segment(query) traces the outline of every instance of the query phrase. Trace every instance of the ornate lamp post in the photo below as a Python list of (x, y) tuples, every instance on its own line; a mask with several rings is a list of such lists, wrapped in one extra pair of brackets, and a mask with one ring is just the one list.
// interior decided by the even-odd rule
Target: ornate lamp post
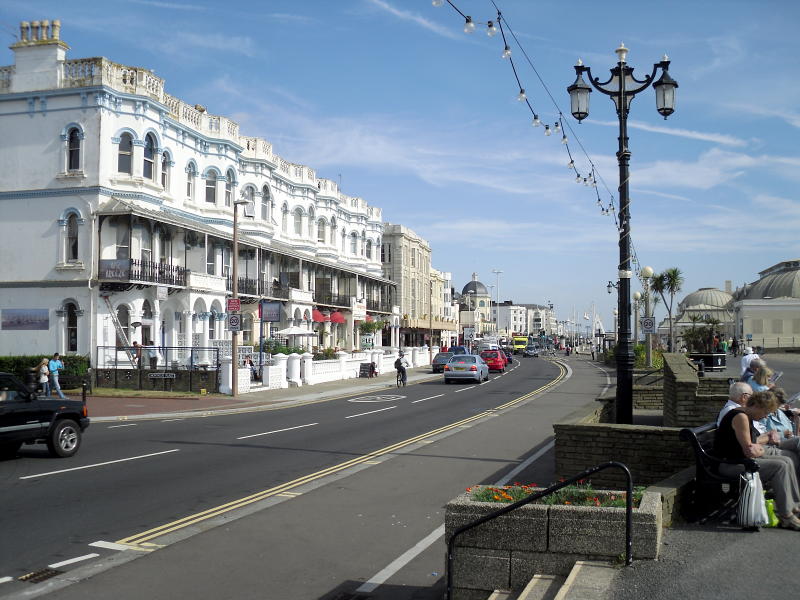
[[(233, 246), (232, 269), (232, 298), (237, 300), (238, 296), (238, 210), (239, 206), (248, 204), (250, 201), (243, 196), (238, 199), (234, 200), (233, 213)], [(234, 398), (238, 396), (238, 351), (239, 331), (233, 331), (231, 347), (232, 360), (231, 387), (232, 387), (231, 394)]]
[[(644, 296), (645, 304), (645, 317), (652, 318), (650, 300), (650, 278), (655, 274), (651, 266), (646, 266), (641, 269), (640, 275), (644, 281), (645, 292)], [(652, 347), (651, 334), (648, 332), (645, 336), (646, 350), (646, 364), (648, 368), (652, 368)]]
[[(612, 76), (602, 84), (580, 60), (574, 67), (577, 75), (575, 82), (567, 88), (570, 96), (572, 114), (579, 122), (589, 116), (589, 96), (593, 88), (611, 97), (614, 102), (619, 122), (618, 152), (619, 180), (619, 245), (618, 326), (616, 407), (617, 423), (631, 423), (633, 415), (632, 390), (634, 356), (631, 340), (630, 320), (631, 316), (630, 293), (631, 262), (630, 239), (629, 190), (628, 184), (630, 151), (628, 147), (627, 120), (631, 102), (634, 96), (651, 85), (655, 90), (657, 110), (665, 119), (674, 112), (676, 82), (668, 73), (669, 61), (666, 54), (661, 62), (655, 63), (651, 74), (640, 80), (633, 76), (634, 68), (627, 65), (626, 61), (628, 50), (622, 43), (615, 51), (618, 56), (617, 66), (609, 70)], [(583, 72), (587, 73), (591, 87), (583, 80)], [(655, 77), (659, 69), (663, 72), (656, 82)]]

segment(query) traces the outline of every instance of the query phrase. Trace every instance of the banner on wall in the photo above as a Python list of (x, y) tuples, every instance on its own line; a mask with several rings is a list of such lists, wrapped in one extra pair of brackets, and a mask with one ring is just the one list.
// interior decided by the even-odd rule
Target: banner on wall
[(33, 309), (26, 308), (22, 309), (3, 309), (0, 313), (0, 329), (5, 330), (49, 330), (49, 309)]
[(131, 270), (131, 263), (129, 259), (101, 259), (99, 262), (99, 279), (104, 280), (117, 280), (126, 281), (130, 280)]
[(278, 301), (262, 301), (259, 305), (259, 319), (268, 322), (280, 322), (280, 314), (282, 306), (282, 303)]

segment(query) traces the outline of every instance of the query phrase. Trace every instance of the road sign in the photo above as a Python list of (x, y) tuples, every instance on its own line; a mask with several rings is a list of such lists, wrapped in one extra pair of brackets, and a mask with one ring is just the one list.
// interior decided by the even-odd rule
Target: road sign
[(237, 314), (229, 314), (228, 319), (228, 329), (231, 331), (241, 331), (241, 315)]
[(239, 298), (228, 298), (227, 301), (227, 309), (226, 307), (227, 312), (237, 312), (241, 310), (241, 302)]
[(640, 319), (641, 330), (645, 334), (656, 334), (656, 325), (654, 317), (649, 317), (645, 316)]

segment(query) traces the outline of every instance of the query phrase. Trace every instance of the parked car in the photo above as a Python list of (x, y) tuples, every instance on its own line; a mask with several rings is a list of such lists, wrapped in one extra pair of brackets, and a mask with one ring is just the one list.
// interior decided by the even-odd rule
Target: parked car
[(490, 371), (494, 370), (496, 371), (503, 372), (507, 361), (504, 354), (499, 350), (485, 350), (480, 353), (480, 356), (487, 365)]
[(452, 381), (465, 380), (471, 380), (479, 383), (489, 379), (489, 369), (487, 365), (481, 357), (476, 355), (460, 354), (452, 357), (445, 366), (444, 371), (444, 380), (447, 385)]
[(451, 352), (455, 355), (462, 354), (468, 354), (468, 349), (464, 346), (453, 346), (448, 350)]
[(432, 362), (432, 369), (433, 373), (438, 373), (443, 372), (444, 366), (454, 354), (448, 351), (449, 352), (440, 352), (435, 355)]
[(530, 357), (538, 357), (539, 355), (539, 347), (530, 345), (523, 350), (523, 356)]
[(41, 396), (30, 390), (25, 384), (12, 374), (0, 372), (0, 456), (7, 457), (14, 456), (22, 444), (46, 443), (50, 454), (55, 457), (68, 457), (74, 455), (80, 447), (83, 433), (90, 423), (86, 404), (82, 401)]

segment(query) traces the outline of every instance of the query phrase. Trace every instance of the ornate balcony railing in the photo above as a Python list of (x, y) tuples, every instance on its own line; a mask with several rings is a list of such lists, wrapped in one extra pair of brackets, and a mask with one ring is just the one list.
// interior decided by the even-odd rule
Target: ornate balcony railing
[(321, 304), (346, 307), (350, 307), (351, 305), (352, 297), (348, 295), (344, 295), (334, 294), (330, 292), (321, 292), (315, 291), (313, 296), (316, 303)]
[(379, 300), (366, 299), (367, 310), (372, 311), (387, 312), (391, 312), (391, 307), (388, 302)]
[[(259, 295), (258, 280), (245, 277), (238, 277), (237, 293), (240, 294), (254, 295), (255, 296)], [(230, 293), (233, 289), (233, 278), (229, 275), (226, 279), (226, 288)]]
[(134, 259), (116, 259), (112, 260), (100, 260), (100, 270), (99, 279), (105, 281), (146, 282), (183, 287), (187, 286), (187, 274), (190, 270), (178, 266)]

